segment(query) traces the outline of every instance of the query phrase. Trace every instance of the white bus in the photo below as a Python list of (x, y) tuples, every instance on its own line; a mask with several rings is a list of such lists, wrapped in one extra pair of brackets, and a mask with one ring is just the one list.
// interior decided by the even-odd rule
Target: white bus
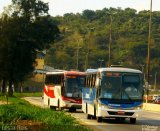
[(86, 72), (86, 77), (85, 86), (82, 91), (82, 108), (83, 112), (87, 114), (87, 118), (91, 120), (91, 117), (96, 118), (98, 122), (102, 122), (102, 118), (115, 118), (119, 120), (125, 120), (125, 118), (129, 118), (130, 119), (130, 123), (136, 123), (136, 118), (140, 116), (142, 110), (143, 98), (143, 76), (141, 71), (139, 70), (126, 68), (118, 67), (107, 67), (109, 68), (89, 69)]
[(79, 109), (81, 108), (82, 100), (82, 87), (84, 87), (85, 79), (85, 72), (71, 71), (62, 71), (58, 72), (50, 72), (46, 73), (44, 89), (44, 94), (43, 98), (44, 100), (44, 104), (49, 106), (52, 109), (56, 110), (57, 107), (59, 110), (63, 108), (67, 108), (71, 110), (69, 111), (74, 111), (78, 108)]

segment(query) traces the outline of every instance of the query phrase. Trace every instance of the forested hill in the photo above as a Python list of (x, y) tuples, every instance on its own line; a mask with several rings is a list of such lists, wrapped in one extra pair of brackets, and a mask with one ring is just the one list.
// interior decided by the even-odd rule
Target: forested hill
[[(109, 43), (111, 39), (111, 64), (121, 64), (128, 67), (133, 67), (138, 69), (142, 69), (142, 65), (144, 65), (144, 71), (146, 70), (148, 41), (149, 19), (149, 11), (146, 10), (138, 12), (134, 9), (128, 8), (124, 9), (118, 8), (103, 8), (105, 9), (95, 11), (91, 10), (84, 10), (81, 14), (79, 13), (75, 14), (71, 13), (66, 14), (62, 17), (63, 16), (58, 16), (54, 18), (59, 26), (61, 33), (60, 39), (63, 38), (63, 39), (54, 44), (47, 52), (46, 63), (60, 69), (78, 69), (83, 71), (87, 68), (96, 68), (101, 66), (104, 67), (107, 65), (109, 57), (108, 54)], [(156, 11), (152, 13), (152, 25), (151, 56), (151, 74), (153, 74), (160, 69), (160, 11)], [(78, 67), (77, 64), (77, 57), (78, 59)], [(110, 28), (111, 30), (111, 36), (110, 33)]]

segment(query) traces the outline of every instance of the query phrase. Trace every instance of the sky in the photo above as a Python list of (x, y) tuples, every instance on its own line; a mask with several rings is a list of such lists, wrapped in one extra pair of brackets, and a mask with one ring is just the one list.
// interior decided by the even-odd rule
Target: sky
[[(59, 16), (61, 16), (66, 13), (82, 13), (82, 11), (86, 9), (93, 10), (101, 10), (104, 8), (106, 8), (115, 7), (113, 8), (121, 7), (122, 9), (129, 8), (127, 7), (135, 9), (138, 11), (145, 10), (149, 10), (150, 8), (150, 2), (151, 0), (42, 0), (42, 1), (47, 2), (49, 2), (49, 14), (53, 16), (61, 15)], [(152, 7), (153, 11), (160, 11), (160, 0), (152, 0), (153, 4)], [(11, 0), (0, 0), (0, 14), (3, 10), (4, 6), (11, 4)]]

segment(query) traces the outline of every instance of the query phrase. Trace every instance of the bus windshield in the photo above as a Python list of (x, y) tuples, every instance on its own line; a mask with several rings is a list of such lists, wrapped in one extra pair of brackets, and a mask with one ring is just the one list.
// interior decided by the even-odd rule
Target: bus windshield
[(80, 98), (82, 97), (82, 87), (84, 87), (85, 83), (85, 77), (79, 76), (74, 76), (70, 77), (72, 76), (67, 76), (66, 80), (65, 81), (65, 96), (69, 97)]
[(117, 100), (130, 100), (128, 101), (136, 100), (140, 100), (142, 99), (143, 89), (142, 83), (141, 76), (140, 74), (130, 73), (113, 73), (115, 72), (107, 73), (106, 72), (102, 75), (101, 86), (101, 91), (100, 98), (114, 99)]
[(129, 98), (133, 100), (142, 99), (143, 91), (143, 86), (141, 81), (143, 81), (139, 78), (141, 78), (140, 75), (136, 74), (138, 75), (133, 74), (129, 75), (127, 74), (123, 76), (122, 79), (122, 99), (127, 99)]
[(61, 84), (61, 80), (63, 77), (63, 75), (46, 75), (45, 82), (46, 85), (60, 85)]

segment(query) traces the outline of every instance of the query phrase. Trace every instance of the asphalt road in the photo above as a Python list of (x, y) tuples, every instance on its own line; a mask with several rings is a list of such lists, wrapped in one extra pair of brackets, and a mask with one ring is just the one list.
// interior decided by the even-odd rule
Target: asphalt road
[[(71, 113), (67, 110), (65, 111), (71, 114), (71, 115), (77, 119), (80, 123), (89, 127), (95, 131), (160, 131), (160, 112), (156, 112), (146, 111), (144, 110), (141, 118), (138, 118), (136, 124), (130, 124), (129, 119), (124, 120), (126, 121), (120, 122), (119, 122), (114, 119), (103, 119), (103, 122), (99, 123), (94, 119), (89, 120), (87, 119), (85, 114), (80, 110), (76, 111), (78, 112)], [(44, 106), (43, 101), (41, 97), (25, 97), (24, 99), (35, 105), (39, 106), (43, 108), (46, 108), (46, 106)]]

